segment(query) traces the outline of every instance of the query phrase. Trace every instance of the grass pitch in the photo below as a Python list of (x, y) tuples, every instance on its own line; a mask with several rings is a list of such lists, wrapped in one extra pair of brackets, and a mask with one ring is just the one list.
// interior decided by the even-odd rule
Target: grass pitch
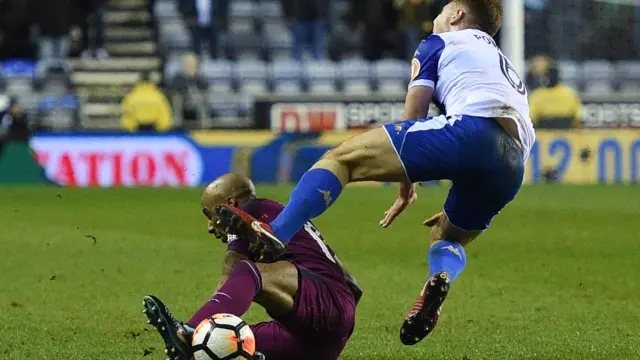
[[(404, 347), (399, 340), (399, 326), (426, 278), (427, 231), (420, 222), (440, 208), (447, 191), (442, 188), (422, 188), (419, 200), (389, 229), (380, 229), (376, 224), (396, 196), (393, 188), (354, 188), (347, 190), (337, 204), (316, 222), (330, 244), (363, 286), (365, 293), (357, 314), (357, 327), (342, 359), (597, 359), (640, 359), (640, 189), (632, 187), (604, 187), (539, 186), (525, 188), (515, 201), (497, 217), (491, 229), (468, 249), (468, 267), (452, 288), (439, 327), (428, 339), (413, 347)], [(46, 359), (65, 360), (164, 359), (161, 338), (146, 325), (141, 306), (142, 297), (150, 292), (164, 299), (179, 316), (186, 318), (208, 298), (217, 283), (224, 246), (205, 232), (205, 222), (199, 207), (200, 190), (150, 189), (68, 189), (64, 188), (0, 188), (0, 359)], [(286, 202), (290, 188), (262, 187), (259, 195)], [(252, 322), (267, 318), (257, 305), (245, 319)]]

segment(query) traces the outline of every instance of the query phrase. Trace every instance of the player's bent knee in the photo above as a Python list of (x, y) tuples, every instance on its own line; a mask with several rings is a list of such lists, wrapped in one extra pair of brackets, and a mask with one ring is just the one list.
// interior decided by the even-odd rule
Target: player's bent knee
[(431, 227), (429, 236), (430, 238), (430, 247), (432, 247), (436, 244), (442, 241), (448, 241), (460, 243), (464, 248), (468, 245), (482, 233), (482, 231), (470, 230), (465, 230), (457, 227), (453, 224), (450, 221), (446, 216), (442, 216), (436, 225)]
[(296, 267), (289, 262), (283, 261), (272, 263), (256, 263), (256, 267), (260, 270), (262, 278), (262, 287), (260, 292), (255, 299), (257, 303), (264, 307), (272, 315), (284, 314), (291, 310), (293, 306), (295, 296), (298, 290), (298, 271)]

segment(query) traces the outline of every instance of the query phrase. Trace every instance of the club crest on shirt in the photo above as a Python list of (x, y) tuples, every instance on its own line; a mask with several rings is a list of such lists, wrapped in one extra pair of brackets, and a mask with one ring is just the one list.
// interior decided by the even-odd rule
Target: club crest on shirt
[(420, 66), (421, 68), (420, 62), (418, 59), (414, 58), (411, 63), (411, 81), (412, 81), (416, 78), (420, 71)]

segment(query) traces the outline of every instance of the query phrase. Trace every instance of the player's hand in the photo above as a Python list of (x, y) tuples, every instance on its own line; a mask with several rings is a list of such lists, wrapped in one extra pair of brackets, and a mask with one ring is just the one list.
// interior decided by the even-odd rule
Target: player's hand
[(432, 227), (436, 225), (441, 219), (444, 215), (443, 211), (435, 214), (433, 216), (423, 222), (423, 225), (427, 227)]
[(395, 219), (399, 215), (406, 209), (406, 207), (416, 201), (418, 197), (415, 184), (402, 183), (400, 186), (400, 192), (399, 196), (395, 202), (385, 213), (385, 217), (379, 223), (383, 228), (387, 228)]

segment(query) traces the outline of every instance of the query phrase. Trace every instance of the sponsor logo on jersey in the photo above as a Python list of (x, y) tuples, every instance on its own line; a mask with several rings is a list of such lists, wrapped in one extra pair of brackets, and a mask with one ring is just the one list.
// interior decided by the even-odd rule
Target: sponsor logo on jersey
[(411, 63), (411, 81), (412, 81), (418, 76), (421, 67), (420, 62), (418, 59), (414, 58)]

